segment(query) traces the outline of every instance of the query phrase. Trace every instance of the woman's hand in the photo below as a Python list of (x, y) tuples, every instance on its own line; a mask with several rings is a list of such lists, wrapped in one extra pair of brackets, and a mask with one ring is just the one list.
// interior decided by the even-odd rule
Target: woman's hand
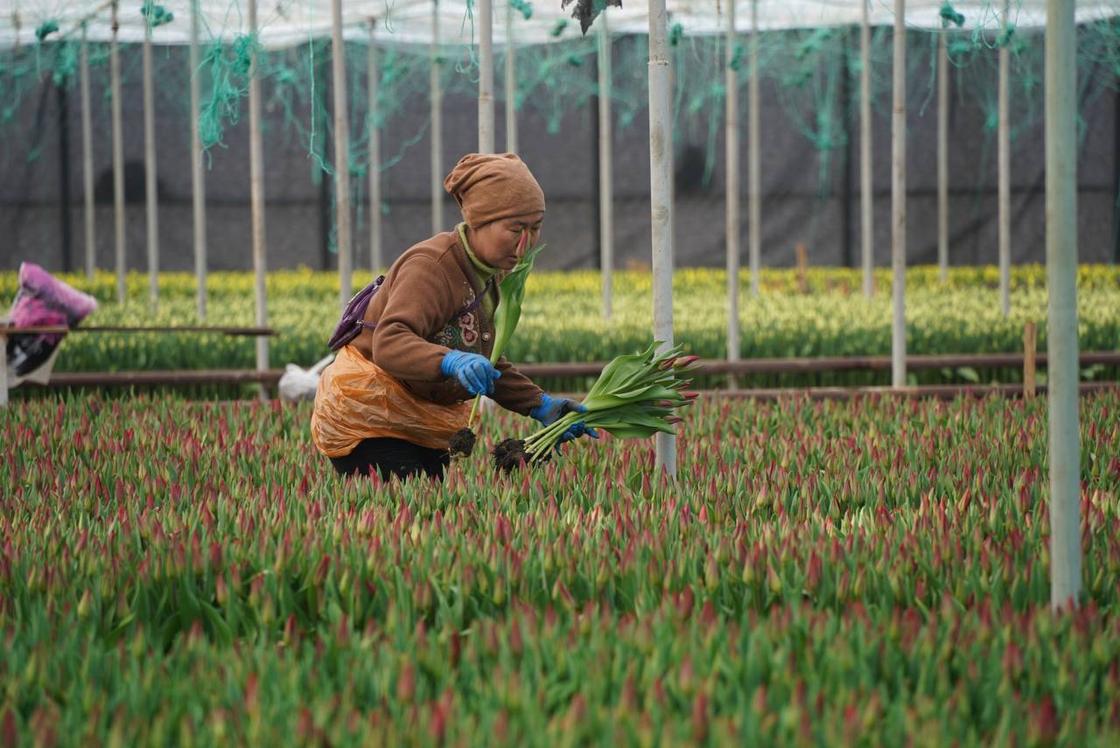
[[(530, 416), (545, 426), (551, 425), (564, 415), (571, 412), (586, 412), (586, 407), (574, 401), (561, 398), (554, 398), (547, 394), (542, 394), (542, 403), (530, 412)], [(595, 429), (589, 428), (581, 421), (570, 426), (560, 438), (561, 443), (577, 438), (585, 434), (593, 438), (598, 438), (599, 434)]]
[(502, 374), (493, 367), (487, 358), (478, 354), (454, 350), (450, 350), (442, 359), (440, 371), (444, 376), (455, 377), (468, 393), (475, 396), (492, 394), (494, 388), (494, 383)]

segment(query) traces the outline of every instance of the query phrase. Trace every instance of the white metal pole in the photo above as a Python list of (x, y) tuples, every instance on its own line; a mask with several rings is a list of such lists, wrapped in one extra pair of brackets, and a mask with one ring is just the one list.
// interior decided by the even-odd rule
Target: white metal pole
[(336, 221), (337, 225), (338, 265), (340, 288), (340, 307), (345, 307), (352, 294), (352, 260), (349, 152), (349, 132), (346, 97), (347, 93), (345, 58), (345, 45), (342, 33), (342, 0), (332, 0), (332, 66), (335, 142)]
[(493, 153), (495, 149), (495, 112), (493, 92), (494, 82), (493, 47), (493, 23), (492, 0), (477, 0), (479, 38), (478, 48), (479, 60), (478, 121), (478, 153)]
[(874, 291), (873, 219), (872, 148), (871, 97), (871, 38), (868, 5), (872, 0), (861, 0), (861, 179), (861, 227), (863, 279), (863, 291), (866, 297), (871, 297)]
[(598, 114), (599, 122), (600, 216), (600, 248), (603, 313), (605, 319), (611, 319), (613, 311), (613, 277), (614, 255), (613, 206), (613, 177), (612, 108), (611, 104), (612, 86), (612, 47), (608, 25), (608, 14), (605, 8), (599, 17), (598, 75), (599, 79)]
[(115, 242), (115, 261), (117, 280), (117, 303), (125, 303), (127, 297), (126, 278), (126, 247), (124, 197), (121, 79), (118, 43), (119, 26), (118, 13), (118, 2), (112, 4), (112, 36), (110, 48), (111, 123), (112, 129), (114, 214)]
[(724, 56), (726, 92), (725, 96), (726, 220), (727, 322), (727, 357), (729, 361), (738, 361), (740, 357), (739, 289), (740, 249), (740, 177), (738, 93), (738, 73), (732, 66), (737, 46), (735, 0), (727, 2), (727, 23)]
[(1008, 317), (1010, 310), (1010, 267), (1011, 247), (1010, 224), (1010, 137), (1008, 76), (1009, 72), (1009, 50), (1006, 41), (1006, 32), (1009, 28), (1010, 0), (1005, 0), (1002, 27), (1004, 31), (1004, 42), (1000, 47), (998, 54), (999, 65), (998, 80), (998, 174), (999, 274), (1001, 309), (1003, 316)]
[(381, 167), (378, 98), (379, 71), (377, 50), (375, 36), (375, 21), (371, 18), (369, 39), (367, 81), (369, 145), (369, 203), (370, 225), (370, 258), (371, 268), (375, 276), (384, 266), (382, 254), (381, 188), (380, 171)]
[(207, 254), (205, 208), (205, 180), (203, 168), (202, 148), (199, 127), (199, 119), (201, 115), (199, 74), (200, 56), (199, 48), (200, 0), (192, 0), (191, 36), (189, 56), (190, 67), (192, 186), (194, 246), (196, 281), (197, 311), (200, 320), (205, 320), (207, 312)]
[(442, 174), (442, 95), (440, 45), (439, 0), (432, 0), (432, 31), (430, 75), (431, 181), (432, 234), (436, 234), (444, 230)]
[(518, 153), (518, 133), (516, 99), (517, 88), (516, 84), (515, 53), (513, 28), (514, 24), (514, 10), (512, 4), (507, 2), (506, 29), (505, 87), (505, 101), (506, 151), (512, 153)]
[(1045, 51), (1046, 243), (1048, 291), (1048, 365), (1050, 480), (1050, 555), (1052, 608), (1077, 603), (1081, 588), (1079, 420), (1078, 404), (1078, 322), (1076, 281), (1078, 257), (1077, 220), (1076, 142), (1077, 90), (1075, 9), (1072, 0), (1048, 0)]
[(943, 28), (939, 38), (938, 51), (938, 124), (937, 139), (938, 207), (938, 253), (939, 277), (942, 282), (948, 281), (949, 244), (948, 229), (949, 206), (948, 201), (948, 119), (949, 93), (947, 39), (947, 28)]
[(751, 295), (758, 296), (760, 289), (761, 250), (761, 203), (760, 168), (760, 120), (759, 57), (758, 0), (752, 0), (751, 11), (752, 30), (750, 44), (750, 62), (751, 70), (749, 82), (748, 147), (749, 169), (748, 179), (749, 241), (749, 263), (751, 279)]
[[(250, 185), (252, 248), (255, 279), (256, 325), (263, 327), (267, 325), (267, 314), (265, 216), (265, 189), (263, 167), (263, 151), (261, 134), (260, 87), (258, 76), (258, 59), (255, 43), (258, 35), (257, 16), (257, 0), (248, 0), (248, 11), (249, 31), (254, 44), (250, 59), (249, 84)], [(269, 350), (267, 337), (259, 336), (256, 340), (256, 362), (259, 372), (269, 369)]]
[(82, 119), (83, 167), (84, 197), (86, 273), (89, 279), (93, 278), (96, 265), (96, 253), (92, 129), (92, 121), (88, 49), (86, 24), (83, 22), (80, 58), (80, 79)]
[(905, 295), (906, 233), (907, 220), (906, 207), (906, 51), (905, 0), (895, 0), (893, 82), (892, 142), (893, 149), (892, 178), (892, 286), (893, 308), (892, 341), (892, 386), (898, 388), (906, 385)]
[(145, 189), (148, 269), (149, 275), (149, 301), (153, 307), (158, 303), (159, 291), (159, 246), (158, 223), (157, 169), (155, 137), (152, 55), (152, 19), (150, 14), (145, 17), (145, 29), (142, 50), (143, 81), (142, 88), (144, 115), (145, 179)]
[[(9, 402), (9, 396), (8, 392), (9, 386), (7, 361), (0, 361), (0, 407), (7, 407)], [(7, 336), (0, 332), (0, 351), (6, 351)]]
[[(666, 0), (649, 0), (649, 98), (650, 174), (654, 338), (665, 346), (673, 345), (672, 277), (673, 273), (673, 231), (671, 189), (672, 114)], [(656, 437), (655, 464), (672, 478), (676, 476), (676, 441), (673, 435), (659, 433)]]

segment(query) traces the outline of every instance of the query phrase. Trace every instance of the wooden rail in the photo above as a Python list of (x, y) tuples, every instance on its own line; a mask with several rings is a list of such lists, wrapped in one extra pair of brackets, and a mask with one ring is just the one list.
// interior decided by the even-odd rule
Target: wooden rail
[[(5, 351), (8, 338), (26, 335), (67, 335), (73, 332), (92, 333), (150, 332), (163, 334), (186, 333), (216, 333), (231, 336), (248, 336), (263, 337), (277, 334), (271, 328), (261, 327), (172, 326), (80, 326), (72, 328), (62, 325), (39, 325), (18, 327), (10, 324), (5, 320), (0, 320), (0, 352)], [(9, 379), (6, 361), (0, 361), (0, 407), (5, 407), (8, 402)], [(152, 384), (173, 384), (177, 382), (167, 381), (179, 372), (122, 372), (116, 374), (146, 374), (153, 378)], [(236, 371), (220, 372), (220, 381), (231, 381), (245, 373)], [(91, 386), (113, 386), (112, 373), (92, 373), (94, 377), (110, 377), (110, 381), (96, 382)], [(127, 380), (116, 384), (131, 384)]]
[[(723, 389), (701, 391), (701, 398), (727, 398), (769, 401), (801, 397), (813, 400), (847, 400), (859, 398), (900, 397), (949, 400), (959, 397), (984, 397), (994, 395), (1010, 398), (1024, 397), (1024, 387), (1020, 384), (999, 384), (995, 385), (928, 385), (898, 388), (886, 386), (866, 387), (834, 387)], [(229, 370), (199, 370), (178, 372), (156, 372), (74, 373), (53, 375), (47, 388), (123, 386), (264, 384), (276, 386), (281, 372), (277, 371)], [(1079, 387), (1082, 395), (1120, 389), (1120, 382), (1082, 382)], [(1035, 392), (1039, 396), (1046, 396), (1046, 386), (1037, 386)], [(583, 393), (566, 393), (571, 397), (582, 397)]]
[[(701, 397), (727, 397), (769, 401), (801, 397), (813, 400), (848, 400), (860, 398), (897, 397), (950, 400), (960, 397), (975, 397), (979, 398), (995, 395), (1008, 398), (1019, 398), (1025, 396), (1022, 384), (998, 384), (994, 385), (928, 385), (898, 388), (888, 387), (826, 387), (763, 389), (717, 390), (701, 392)], [(1120, 391), (1120, 382), (1081, 382), (1079, 388), (1081, 396), (1113, 390)], [(1035, 396), (1044, 396), (1047, 391), (1046, 386), (1035, 386)]]
[[(187, 370), (168, 370), (103, 372), (59, 372), (53, 374), (47, 386), (52, 388), (104, 386), (205, 385), (252, 383), (275, 385), (284, 371), (277, 369), (263, 371), (247, 370)], [(694, 373), (698, 376), (725, 374), (803, 374), (845, 371), (881, 371), (890, 369), (890, 357), (828, 357), (801, 359), (751, 359), (732, 362), (717, 360), (702, 361)], [(984, 368), (1022, 368), (1024, 360), (1023, 354), (982, 354), (978, 355), (910, 356), (907, 360), (908, 371), (963, 367)], [(519, 370), (531, 378), (597, 376), (605, 365), (600, 362), (584, 363), (533, 363), (518, 365)], [(1080, 366), (1096, 365), (1120, 366), (1120, 352), (1085, 352), (1080, 355)], [(830, 389), (873, 391), (877, 388), (846, 388), (816, 388), (823, 392)], [(1045, 366), (1046, 356), (1041, 354), (1034, 359), (1039, 366)], [(1009, 384), (1002, 387), (1022, 389), (1020, 384)], [(741, 393), (763, 391), (757, 390), (737, 390)]]
[[(854, 356), (850, 357), (775, 358), (745, 359), (733, 362), (715, 359), (700, 361), (695, 373), (699, 375), (732, 374), (736, 375), (759, 374), (823, 373), (845, 371), (888, 371), (892, 368), (890, 356)], [(1024, 355), (1020, 353), (1003, 354), (916, 355), (907, 357), (907, 371), (913, 371), (964, 367), (981, 368), (1023, 368)], [(581, 363), (529, 363), (517, 365), (520, 371), (530, 377), (562, 377), (597, 376), (605, 364), (601, 362)], [(1081, 367), (1099, 364), (1120, 367), (1120, 352), (1083, 352), (1079, 358)], [(1034, 360), (1038, 366), (1046, 366), (1046, 354), (1036, 354)]]
[(0, 325), (0, 335), (9, 336), (39, 334), (96, 333), (122, 333), (145, 332), (166, 334), (183, 333), (215, 333), (233, 336), (274, 336), (277, 332), (271, 328), (261, 327), (245, 327), (189, 326), (82, 326), (71, 328), (64, 326), (33, 326), (19, 327)]
[(162, 386), (193, 385), (218, 385), (252, 383), (276, 385), (283, 371), (279, 370), (198, 370), (162, 370), (140, 371), (52, 373), (47, 388), (96, 387)]

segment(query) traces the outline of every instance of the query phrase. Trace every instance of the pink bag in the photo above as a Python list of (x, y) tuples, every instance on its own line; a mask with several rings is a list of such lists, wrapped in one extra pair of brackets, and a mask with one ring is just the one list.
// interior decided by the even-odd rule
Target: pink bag
[[(97, 308), (97, 302), (93, 297), (77, 290), (52, 276), (38, 265), (30, 262), (22, 262), (19, 271), (20, 286), (9, 314), (8, 324), (17, 327), (42, 326), (60, 326), (73, 327)], [(63, 336), (59, 334), (10, 335), (7, 339), (6, 359), (10, 375), (17, 381), (33, 372), (49, 360), (57, 348)]]

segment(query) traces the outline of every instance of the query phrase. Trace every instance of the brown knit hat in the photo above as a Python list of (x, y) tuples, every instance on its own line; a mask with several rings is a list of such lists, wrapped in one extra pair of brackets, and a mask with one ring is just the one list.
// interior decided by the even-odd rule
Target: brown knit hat
[(500, 219), (545, 211), (545, 200), (543, 191), (525, 163), (515, 154), (481, 154), (473, 153), (462, 157), (444, 180), (444, 189), (455, 198), (468, 225), (474, 229)]

